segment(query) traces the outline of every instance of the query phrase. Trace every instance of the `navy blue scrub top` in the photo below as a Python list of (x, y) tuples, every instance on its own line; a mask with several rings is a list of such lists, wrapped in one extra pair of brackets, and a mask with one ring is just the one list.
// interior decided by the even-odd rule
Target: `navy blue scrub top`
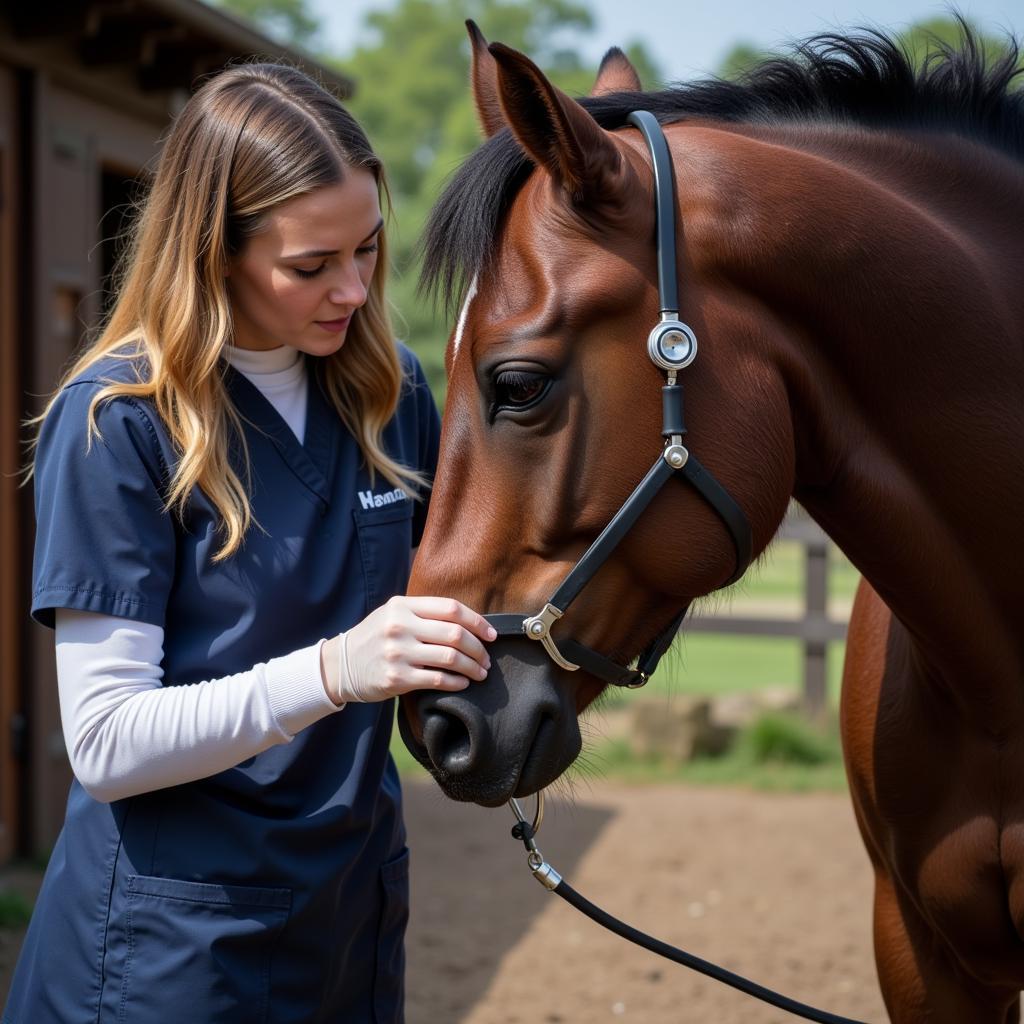
[[(408, 864), (397, 774), (388, 752), (394, 702), (349, 705), (233, 769), (199, 781), (106, 804), (94, 801), (76, 781), (11, 987), (3, 1024), (120, 1024), (304, 1022), (398, 1022), (402, 1020), (403, 934), (408, 911)], [(220, 542), (215, 511), (200, 490), (192, 494), (184, 523), (162, 509), (175, 454), (162, 424), (148, 403), (121, 397), (98, 407), (100, 434), (87, 453), (87, 408), (106, 380), (134, 380), (134, 362), (110, 357), (64, 388), (43, 426), (36, 459), (36, 543), (32, 616), (52, 627), (55, 608), (75, 608), (143, 621), (164, 627), (164, 685), (180, 685), (233, 674), (347, 629), (405, 586), (426, 511), (379, 476), (371, 481), (360, 450), (322, 391), (315, 358), (307, 358), (309, 396), (304, 445), (246, 377), (226, 367), (227, 390), (242, 419), (251, 463), (251, 501), (255, 522), (238, 553), (219, 565), (211, 560)], [(440, 428), (433, 400), (415, 356), (401, 348), (406, 381), (396, 414), (383, 435), (391, 457), (433, 477)]]

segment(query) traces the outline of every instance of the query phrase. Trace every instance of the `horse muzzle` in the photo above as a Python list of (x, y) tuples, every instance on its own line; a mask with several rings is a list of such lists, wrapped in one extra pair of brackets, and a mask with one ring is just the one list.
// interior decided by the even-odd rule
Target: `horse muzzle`
[(489, 645), (492, 667), (484, 682), (473, 682), (462, 692), (417, 691), (403, 696), (399, 716), (400, 734), (413, 756), (427, 768), (449, 798), (497, 807), (513, 796), (528, 796), (542, 789), (563, 773), (580, 752), (581, 742), (571, 682), (566, 686), (563, 673), (553, 667), (542, 647), (524, 638), (500, 639)]

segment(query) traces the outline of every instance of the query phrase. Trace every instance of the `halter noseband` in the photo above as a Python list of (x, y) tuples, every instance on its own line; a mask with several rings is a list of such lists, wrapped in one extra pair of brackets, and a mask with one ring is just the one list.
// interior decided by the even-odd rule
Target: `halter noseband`
[(728, 586), (742, 575), (750, 561), (752, 531), (741, 507), (681, 442), (686, 432), (683, 415), (683, 392), (676, 375), (696, 358), (697, 340), (691, 328), (679, 320), (678, 285), (676, 262), (674, 169), (665, 136), (656, 118), (648, 111), (633, 111), (626, 120), (641, 130), (652, 156), (655, 182), (660, 319), (648, 337), (647, 348), (651, 360), (666, 373), (667, 381), (662, 390), (664, 451), (595, 541), (589, 547), (539, 613), (531, 616), (500, 612), (484, 616), (502, 637), (523, 636), (541, 643), (556, 665), (571, 671), (581, 669), (611, 685), (637, 687), (645, 684), (680, 628), (685, 609), (641, 655), (635, 670), (621, 665), (568, 637), (555, 642), (550, 630), (608, 558), (667, 480), (677, 474), (689, 482), (713, 509), (731, 534), (736, 553), (735, 571), (722, 586)]

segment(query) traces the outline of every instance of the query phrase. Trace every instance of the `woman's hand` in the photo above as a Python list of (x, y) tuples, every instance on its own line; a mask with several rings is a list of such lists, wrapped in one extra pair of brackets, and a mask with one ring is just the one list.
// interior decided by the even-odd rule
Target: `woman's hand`
[(491, 663), (483, 642), (495, 639), (497, 633), (484, 618), (456, 600), (446, 598), (397, 596), (390, 599), (345, 633), (324, 642), (321, 648), (321, 671), (327, 693), (335, 703), (380, 701), (418, 689), (455, 691), (465, 689), (471, 680), (484, 680)]

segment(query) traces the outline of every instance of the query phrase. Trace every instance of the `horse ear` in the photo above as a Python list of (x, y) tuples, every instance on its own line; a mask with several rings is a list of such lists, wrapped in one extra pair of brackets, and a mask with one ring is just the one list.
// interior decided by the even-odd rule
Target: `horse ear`
[(489, 138), (506, 125), (498, 96), (497, 75), (497, 66), (494, 58), (487, 48), (487, 41), (474, 21), (468, 19), (465, 23), (471, 41), (471, 82), (478, 120), (485, 137)]
[(607, 199), (625, 163), (612, 139), (583, 107), (552, 84), (528, 57), (500, 43), (494, 43), (488, 47), (496, 62), (498, 92), (504, 116), (515, 137), (538, 166), (547, 170), (557, 184), (577, 201), (584, 201), (589, 197)]
[(595, 84), (591, 92), (591, 96), (599, 96), (615, 92), (642, 92), (642, 85), (637, 71), (624, 52), (619, 47), (611, 47), (602, 59)]

